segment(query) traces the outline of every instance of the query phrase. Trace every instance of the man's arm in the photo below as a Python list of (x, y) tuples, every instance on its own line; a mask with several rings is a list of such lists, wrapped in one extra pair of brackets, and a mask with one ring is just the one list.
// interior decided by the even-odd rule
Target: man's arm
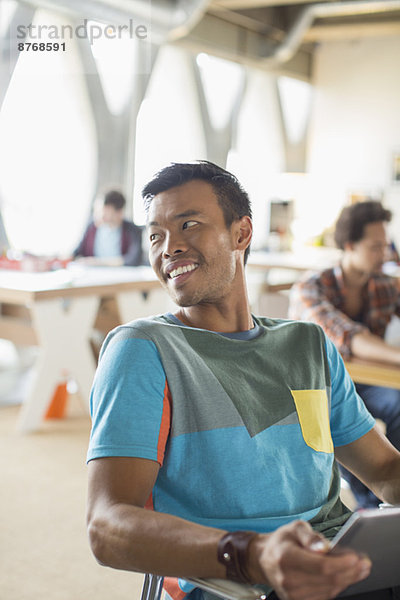
[(124, 238), (123, 243), (122, 263), (126, 266), (137, 266), (144, 263), (143, 259), (142, 240), (143, 231), (141, 227), (137, 226), (133, 223), (124, 221), (123, 230), (122, 234)]
[(366, 434), (352, 443), (335, 448), (335, 455), (338, 461), (353, 473), (362, 481), (382, 500), (391, 504), (400, 504), (400, 454), (376, 426)]
[(354, 321), (331, 303), (324, 293), (316, 278), (314, 277), (294, 285), (291, 294), (289, 317), (314, 322), (321, 326), (325, 332), (334, 343), (342, 355), (346, 357), (352, 355), (359, 358), (387, 362), (394, 364), (400, 364), (400, 348), (388, 344), (381, 338), (371, 333), (366, 326)]
[(119, 569), (170, 575), (224, 577), (224, 567), (216, 561), (216, 548), (219, 540), (225, 531), (201, 526), (179, 518), (143, 508), (152, 491), (159, 469), (158, 463), (147, 459), (118, 457), (95, 459), (89, 463), (88, 524), (89, 538), (94, 555), (100, 563)]
[[(113, 568), (173, 576), (225, 578), (225, 568), (217, 561), (217, 550), (218, 542), (225, 532), (218, 529), (206, 527), (166, 514), (151, 511), (143, 508), (150, 494), (158, 474), (159, 466), (156, 462), (143, 459), (113, 457), (93, 460), (89, 464), (88, 527), (91, 546), (98, 561)], [(296, 521), (270, 534), (258, 534), (250, 544), (247, 565), (252, 581), (271, 585), (283, 600), (301, 600), (312, 597), (316, 600), (324, 600), (334, 596), (351, 584), (369, 575), (370, 562), (350, 552), (340, 556), (328, 556), (321, 535), (313, 531), (309, 524), (301, 521)]]
[(90, 221), (86, 227), (81, 239), (75, 249), (73, 250), (72, 255), (75, 258), (85, 256), (87, 255), (87, 249), (86, 247), (88, 243), (89, 238), (94, 235), (92, 231), (93, 225), (93, 221)]
[(368, 330), (365, 326), (354, 321), (335, 306), (327, 296), (321, 283), (320, 283), (317, 274), (306, 280), (299, 282), (293, 286), (290, 295), (289, 318), (310, 321), (320, 325), (325, 332), (334, 343), (341, 354), (346, 357), (350, 356), (351, 352), (351, 341), (354, 336)]
[(350, 347), (353, 356), (369, 360), (376, 360), (400, 365), (400, 348), (388, 344), (384, 340), (368, 331), (364, 331), (357, 333), (352, 337)]

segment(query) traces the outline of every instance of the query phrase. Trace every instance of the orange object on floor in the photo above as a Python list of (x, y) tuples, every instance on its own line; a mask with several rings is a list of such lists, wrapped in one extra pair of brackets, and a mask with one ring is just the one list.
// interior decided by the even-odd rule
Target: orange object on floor
[(65, 416), (67, 400), (68, 398), (67, 383), (65, 383), (58, 385), (54, 393), (50, 404), (45, 415), (45, 419), (59, 419)]

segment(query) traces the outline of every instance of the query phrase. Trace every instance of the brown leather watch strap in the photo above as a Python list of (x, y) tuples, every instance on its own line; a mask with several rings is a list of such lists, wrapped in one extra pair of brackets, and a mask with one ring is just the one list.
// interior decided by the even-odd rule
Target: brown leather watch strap
[(226, 577), (231, 580), (242, 583), (251, 583), (247, 570), (248, 548), (250, 541), (258, 534), (253, 531), (237, 531), (233, 532), (229, 532), (222, 537), (219, 542), (217, 551), (218, 561), (226, 567)]

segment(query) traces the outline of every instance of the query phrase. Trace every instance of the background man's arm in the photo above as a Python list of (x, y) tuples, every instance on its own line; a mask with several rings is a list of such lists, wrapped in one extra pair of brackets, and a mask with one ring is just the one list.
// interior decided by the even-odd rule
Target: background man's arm
[(354, 336), (368, 330), (365, 326), (354, 321), (344, 313), (332, 304), (314, 278), (309, 279), (298, 283), (293, 286), (290, 297), (289, 318), (304, 320), (313, 322), (321, 326), (324, 331), (333, 342), (343, 357), (349, 357), (351, 353), (351, 341)]
[(143, 232), (142, 228), (130, 222), (124, 225), (124, 235), (128, 241), (128, 247), (124, 251), (122, 258), (123, 264), (127, 266), (137, 266), (147, 262), (143, 254), (142, 244)]
[(376, 360), (396, 364), (400, 364), (400, 348), (388, 344), (384, 340), (368, 331), (364, 331), (357, 333), (352, 337), (350, 346), (352, 354), (356, 357), (372, 360)]
[(301, 319), (319, 324), (334, 343), (342, 355), (347, 358), (351, 355), (359, 358), (400, 364), (400, 348), (388, 344), (381, 338), (371, 333), (366, 326), (353, 320), (337, 308), (328, 300), (314, 280), (310, 279), (295, 285), (292, 289), (289, 316), (296, 319)]

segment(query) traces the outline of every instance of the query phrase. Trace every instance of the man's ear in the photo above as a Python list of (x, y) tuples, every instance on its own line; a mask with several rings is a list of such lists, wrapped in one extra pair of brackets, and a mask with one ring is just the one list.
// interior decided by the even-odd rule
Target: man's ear
[(351, 242), (349, 241), (344, 243), (343, 248), (345, 252), (350, 252), (354, 250), (354, 242)]
[(237, 231), (236, 239), (237, 249), (244, 251), (250, 244), (252, 237), (252, 222), (250, 217), (246, 215), (239, 219), (237, 223), (238, 224)]

